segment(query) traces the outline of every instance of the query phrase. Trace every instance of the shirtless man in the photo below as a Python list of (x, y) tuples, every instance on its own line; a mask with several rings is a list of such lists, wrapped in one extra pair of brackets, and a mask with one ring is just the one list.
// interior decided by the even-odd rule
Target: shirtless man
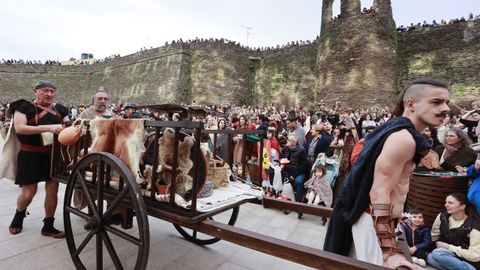
[(112, 110), (108, 108), (109, 98), (108, 94), (104, 91), (97, 91), (99, 92), (95, 93), (92, 99), (92, 106), (91, 106), (83, 111), (78, 118), (79, 119), (89, 119), (89, 120), (93, 119), (97, 117), (106, 119), (115, 118), (116, 118), (116, 116), (112, 111)]
[(397, 104), (397, 115), (402, 117), (393, 118), (370, 134), (366, 141), (365, 146), (345, 181), (342, 192), (335, 205), (325, 240), (324, 250), (356, 258), (365, 261), (394, 269), (402, 265), (415, 269), (415, 265), (407, 261), (404, 256), (397, 253), (394, 230), (395, 226), (393, 220), (401, 216), (408, 191), (410, 178), (416, 164), (429, 148), (429, 143), (418, 133), (429, 125), (439, 126), (449, 110), (449, 93), (446, 85), (437, 81), (425, 79), (414, 82), (404, 90)]

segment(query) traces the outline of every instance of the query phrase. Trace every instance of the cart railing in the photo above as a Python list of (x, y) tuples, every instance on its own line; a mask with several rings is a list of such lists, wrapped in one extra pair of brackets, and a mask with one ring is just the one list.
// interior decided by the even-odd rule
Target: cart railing
[[(159, 140), (165, 128), (170, 128), (174, 130), (174, 139), (173, 161), (171, 165), (172, 170), (171, 175), (169, 192), (170, 196), (169, 205), (176, 206), (175, 199), (177, 171), (178, 165), (178, 150), (181, 133), (187, 134), (191, 136), (195, 139), (191, 155), (193, 163), (192, 174), (193, 179), (191, 197), (187, 198), (192, 202), (189, 211), (194, 213), (197, 212), (197, 191), (201, 189), (200, 184), (203, 183), (201, 177), (206, 177), (208, 166), (204, 170), (203, 175), (199, 175), (199, 165), (205, 162), (200, 162), (202, 157), (200, 146), (202, 134), (213, 134), (214, 138), (213, 143), (213, 156), (216, 157), (217, 140), (218, 134), (226, 134), (230, 138), (227, 145), (228, 149), (232, 148), (232, 142), (231, 138), (235, 135), (243, 135), (245, 140), (246, 134), (255, 134), (263, 137), (265, 132), (262, 130), (207, 130), (203, 128), (203, 123), (199, 122), (183, 121), (153, 121), (147, 120), (144, 122), (145, 130), (154, 132), (153, 147), (153, 154), (151, 188), (150, 193), (146, 195), (154, 201), (157, 194), (156, 183), (160, 180), (157, 170), (159, 166)], [(68, 147), (60, 145), (56, 137), (55, 137), (52, 155), (52, 174), (55, 179), (65, 183), (68, 181), (69, 171), (77, 164), (79, 157), (84, 156), (89, 153), (89, 148), (91, 144), (91, 135), (86, 122), (87, 129), (85, 133), (75, 145)], [(242, 158), (243, 178), (245, 175), (245, 150)], [(71, 159), (64, 159), (68, 155), (67, 151), (71, 153)], [(260, 169), (258, 173), (261, 175), (262, 162), (259, 162)], [(263, 148), (263, 140), (260, 140), (260, 147)], [(230, 159), (227, 163), (232, 164)], [(106, 179), (107, 182), (112, 179)]]

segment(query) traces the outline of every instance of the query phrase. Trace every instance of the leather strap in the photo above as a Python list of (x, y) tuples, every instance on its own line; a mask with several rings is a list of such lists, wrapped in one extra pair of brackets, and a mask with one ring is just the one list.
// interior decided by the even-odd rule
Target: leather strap
[(48, 153), (50, 152), (50, 148), (43, 148), (39, 146), (29, 145), (30, 144), (21, 143), (21, 150), (29, 152), (40, 153)]
[(62, 116), (57, 112), (53, 109), (53, 104), (48, 107), (45, 107), (38, 104), (30, 101), (31, 103), (31, 104), (40, 109), (42, 109), (42, 111), (29, 119), (27, 119), (27, 124), (36, 123), (38, 124), (38, 120), (42, 118), (48, 113), (49, 113), (55, 116), (61, 121), (62, 121)]
[[(394, 222), (391, 215), (391, 211), (392, 209), (391, 204), (371, 204), (368, 210), (372, 216), (375, 230), (377, 235), (378, 241), (382, 251), (384, 262), (390, 257), (396, 254), (400, 253), (397, 247), (396, 242), (396, 238)], [(384, 213), (386, 209), (388, 212)]]

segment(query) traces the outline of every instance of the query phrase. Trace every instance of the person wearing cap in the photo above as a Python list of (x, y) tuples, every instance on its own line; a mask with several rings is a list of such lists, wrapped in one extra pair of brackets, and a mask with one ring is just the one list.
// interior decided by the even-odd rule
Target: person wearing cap
[(140, 114), (136, 111), (137, 109), (137, 107), (135, 103), (131, 102), (130, 103), (126, 103), (123, 109), (125, 113), (123, 117), (127, 119), (142, 118)]
[(115, 114), (109, 107), (109, 97), (108, 93), (102, 90), (95, 93), (92, 98), (92, 106), (86, 109), (79, 115), (78, 119), (95, 119), (93, 118), (107, 119), (116, 118)]
[(61, 238), (65, 237), (63, 232), (58, 230), (54, 226), (54, 218), (57, 202), (58, 182), (52, 180), (50, 173), (50, 156), (51, 148), (42, 147), (42, 138), (40, 133), (47, 132), (58, 134), (63, 128), (61, 124), (69, 120), (67, 107), (58, 103), (54, 103), (56, 91), (55, 85), (49, 81), (38, 81), (33, 90), (36, 98), (32, 101), (21, 99), (11, 104), (10, 109), (13, 115), (13, 122), (15, 130), (21, 143), (21, 149), (18, 154), (17, 159), (17, 172), (15, 183), (21, 187), (21, 192), (17, 200), (17, 207), (15, 215), (9, 228), (10, 234), (17, 234), (22, 231), (26, 210), (36, 193), (38, 182), (45, 181), (45, 212), (44, 225), (41, 231), (41, 235), (57, 238)]

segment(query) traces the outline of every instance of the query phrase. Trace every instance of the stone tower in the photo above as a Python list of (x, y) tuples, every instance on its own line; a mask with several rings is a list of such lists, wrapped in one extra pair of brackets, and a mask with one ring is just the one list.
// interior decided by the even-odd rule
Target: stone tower
[(316, 100), (324, 99), (331, 104), (337, 100), (346, 102), (348, 106), (357, 107), (359, 103), (364, 106), (375, 105), (391, 105), (396, 95), (395, 76), (396, 35), (390, 0), (374, 0), (374, 12), (367, 14), (362, 13), (360, 0), (336, 0), (341, 2), (341, 12), (337, 19), (332, 20), (332, 7), (334, 0), (323, 0), (322, 11), (322, 19), (319, 48), (316, 63), (316, 71), (318, 75), (317, 85)]

